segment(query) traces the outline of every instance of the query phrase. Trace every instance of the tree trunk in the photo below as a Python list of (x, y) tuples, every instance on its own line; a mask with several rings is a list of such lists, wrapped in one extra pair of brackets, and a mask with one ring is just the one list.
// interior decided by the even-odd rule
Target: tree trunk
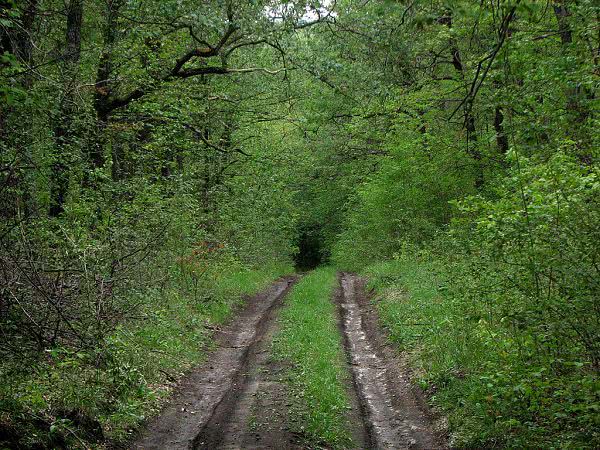
[(54, 129), (56, 150), (52, 167), (51, 184), (51, 200), (49, 214), (53, 217), (60, 215), (64, 210), (64, 204), (68, 190), (69, 176), (69, 166), (75, 133), (73, 128), (74, 116), (76, 112), (76, 100), (74, 92), (77, 85), (81, 46), (81, 33), (83, 14), (83, 7), (82, 0), (70, 0), (67, 11), (66, 48), (62, 59), (63, 75), (63, 94), (59, 108), (59, 112)]
[[(114, 47), (118, 37), (118, 29), (117, 25), (118, 17), (118, 12), (125, 2), (122, 0), (106, 0), (106, 21), (103, 33), (103, 49), (100, 59), (96, 77), (94, 104), (98, 125), (97, 130), (98, 136), (96, 144), (90, 153), (90, 161), (94, 167), (102, 167), (104, 164), (104, 152), (106, 144), (105, 139), (106, 128), (110, 119), (110, 110), (109, 103), (114, 86), (114, 82), (110, 78), (114, 76), (113, 55)], [(111, 172), (114, 180), (120, 179), (122, 175), (122, 167), (121, 155), (113, 152), (119, 152), (119, 148), (114, 148), (111, 152), (111, 158), (113, 162), (113, 167)]]
[[(22, 16), (21, 27), (16, 37), (15, 48), (15, 53), (28, 70), (33, 64), (33, 47), (32, 32), (38, 6), (38, 0), (29, 0)], [(24, 78), (23, 82), (24, 86), (28, 88), (31, 87), (33, 80), (31, 73), (27, 73)]]
[(505, 133), (504, 126), (504, 117), (503, 108), (497, 104), (495, 108), (494, 124), (494, 128), (496, 135), (496, 141), (498, 150), (501, 155), (505, 155), (508, 151), (509, 147), (508, 139)]
[[(33, 64), (33, 45), (32, 38), (33, 28), (37, 12), (38, 0), (23, 1), (20, 7), (9, 7), (19, 11), (19, 20), (15, 20), (15, 25), (11, 27), (0, 26), (0, 54), (8, 53), (14, 56), (24, 69), (29, 69)], [(31, 148), (27, 142), (28, 134), (19, 131), (32, 129), (32, 116), (28, 107), (21, 102), (9, 105), (3, 104), (0, 108), (0, 140), (4, 142), (4, 148), (15, 152), (14, 166), (27, 165), (31, 160)], [(4, 209), (14, 215), (18, 214), (27, 217), (35, 210), (33, 192), (33, 183), (29, 183), (32, 173), (18, 170), (1, 181), (3, 187), (12, 184), (15, 189), (16, 194), (2, 200)], [(26, 72), (14, 81), (19, 87), (26, 91), (32, 87), (33, 77), (31, 72)], [(0, 63), (1, 68), (7, 63)]]
[[(575, 141), (578, 149), (578, 158), (583, 164), (590, 165), (593, 161), (589, 147), (591, 143), (591, 139), (585, 125), (590, 116), (590, 111), (585, 103), (585, 99), (591, 99), (594, 97), (592, 93), (583, 88), (579, 82), (574, 85), (567, 86), (565, 90), (566, 102), (566, 109), (569, 119), (569, 129), (568, 133), (569, 137)], [(565, 0), (558, 0), (553, 6), (554, 11), (558, 26), (558, 30), (561, 40), (564, 55), (570, 54), (570, 48), (573, 43), (573, 35), (571, 26), (569, 22), (569, 18), (571, 14), (566, 4)]]
[[(472, 100), (464, 101), (463, 113), (464, 111), (464, 125), (467, 132), (467, 153), (475, 160), (475, 178), (474, 185), (477, 190), (482, 190), (484, 183), (484, 177), (481, 152), (477, 146), (478, 144), (475, 121), (472, 111)], [(455, 40), (452, 37), (449, 41), (452, 58), (452, 64), (455, 70), (463, 81), (466, 79), (465, 71), (459, 48)], [(439, 19), (439, 23), (446, 25), (448, 28), (452, 28), (452, 15), (448, 13)]]
[(553, 5), (554, 12), (558, 22), (559, 30), (558, 30), (560, 35), (562, 44), (565, 45), (572, 43), (572, 33), (571, 28), (568, 22), (568, 18), (571, 14), (562, 0)]

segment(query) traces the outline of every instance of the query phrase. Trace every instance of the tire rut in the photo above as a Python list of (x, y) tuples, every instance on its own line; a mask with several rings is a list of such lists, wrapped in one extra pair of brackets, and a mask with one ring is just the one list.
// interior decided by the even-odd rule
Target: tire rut
[(302, 448), (297, 439), (289, 430), (287, 408), (288, 397), (287, 386), (281, 379), (284, 369), (271, 359), (270, 351), (272, 339), (278, 327), (277, 314), (285, 295), (278, 298), (264, 315), (261, 321), (261, 326), (256, 338), (250, 347), (244, 364), (231, 388), (222, 401), (218, 404), (209, 420), (195, 438), (192, 448), (204, 450), (265, 449), (298, 449)]
[[(206, 362), (183, 379), (172, 399), (163, 410), (148, 426), (137, 441), (131, 447), (135, 449), (167, 449), (174, 450), (196, 448), (216, 448), (221, 445), (226, 425), (230, 422), (244, 392), (254, 389), (249, 384), (249, 369), (255, 367), (261, 354), (260, 347), (269, 330), (278, 309), (297, 277), (290, 276), (273, 283), (267, 290), (249, 299), (237, 318), (216, 334), (215, 339), (217, 347), (208, 357)], [(226, 448), (238, 448), (234, 444)]]
[(344, 272), (338, 275), (341, 290), (336, 297), (343, 331), (345, 348), (350, 365), (354, 384), (359, 399), (363, 423), (357, 425), (365, 428), (363, 447), (371, 449), (443, 449), (447, 448), (442, 439), (433, 430), (433, 421), (421, 396), (411, 384), (408, 373), (404, 364), (387, 344), (385, 337), (379, 328), (376, 312), (369, 302), (365, 293), (365, 280), (355, 275)]

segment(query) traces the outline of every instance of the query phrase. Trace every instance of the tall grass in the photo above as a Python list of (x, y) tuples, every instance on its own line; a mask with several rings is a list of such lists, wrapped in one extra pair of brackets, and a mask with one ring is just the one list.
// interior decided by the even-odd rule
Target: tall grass
[(583, 364), (557, 372), (552, 370), (552, 361), (523, 357), (530, 354), (533, 338), (527, 331), (511, 327), (503, 319), (497, 320), (490, 316), (488, 306), (465, 297), (456, 289), (457, 279), (451, 277), (461, 260), (454, 260), (452, 269), (448, 263), (429, 255), (404, 255), (395, 260), (375, 264), (364, 270), (377, 294), (375, 299), (383, 325), (389, 330), (391, 340), (408, 355), (421, 386), (429, 391), (432, 401), (444, 410), (449, 420), (453, 448), (598, 448), (600, 417), (600, 387), (596, 375), (585, 370)]
[(297, 405), (301, 421), (298, 430), (309, 437), (314, 443), (336, 448), (343, 448), (351, 445), (348, 420), (346, 413), (350, 406), (345, 386), (349, 376), (345, 367), (341, 338), (337, 325), (336, 313), (332, 298), (336, 282), (336, 271), (332, 268), (320, 268), (309, 274), (296, 285), (287, 299), (287, 305), (281, 315), (282, 328), (275, 338), (274, 345), (276, 356), (292, 363), (291, 380), (293, 393), (299, 401)]

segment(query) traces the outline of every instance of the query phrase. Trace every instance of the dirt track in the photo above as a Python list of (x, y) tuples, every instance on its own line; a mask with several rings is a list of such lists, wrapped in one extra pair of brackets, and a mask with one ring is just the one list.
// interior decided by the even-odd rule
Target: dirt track
[(352, 274), (343, 273), (339, 275), (340, 288), (336, 296), (342, 322), (346, 351), (350, 364), (356, 391), (360, 400), (362, 420), (366, 429), (366, 439), (361, 448), (380, 449), (442, 449), (446, 447), (440, 438), (433, 432), (432, 420), (428, 414), (427, 407), (421, 395), (410, 382), (408, 372), (404, 363), (389, 345), (385, 336), (380, 330), (375, 309), (369, 302), (365, 292), (365, 280)]
[(159, 416), (151, 422), (145, 431), (133, 445), (134, 449), (167, 449), (171, 450), (195, 448), (209, 448), (205, 445), (219, 445), (222, 437), (216, 435), (219, 428), (214, 428), (215, 418), (222, 417), (233, 418), (228, 413), (235, 406), (240, 395), (248, 389), (248, 366), (256, 356), (256, 350), (267, 331), (268, 325), (273, 322), (273, 312), (280, 304), (296, 278), (289, 277), (276, 282), (264, 292), (249, 299), (246, 306), (235, 320), (216, 334), (217, 349), (208, 358), (207, 362), (189, 374), (178, 387), (176, 394)]
[[(285, 296), (297, 278), (289, 277), (276, 282), (266, 291), (250, 299), (237, 318), (216, 335), (217, 347), (205, 364), (195, 370), (180, 384), (173, 399), (133, 445), (135, 449), (295, 449), (306, 448), (301, 437), (292, 433), (294, 417), (289, 412), (292, 405), (285, 380), (287, 368), (270, 357), (270, 344), (277, 327), (276, 316)], [(410, 383), (406, 367), (387, 343), (385, 336), (378, 327), (376, 312), (367, 299), (364, 288), (364, 280), (352, 274), (339, 274), (339, 286), (334, 299), (338, 307), (339, 322), (353, 382), (347, 387), (353, 410), (349, 412), (354, 440), (360, 449), (442, 449), (446, 447), (433, 431), (432, 423), (421, 395)]]

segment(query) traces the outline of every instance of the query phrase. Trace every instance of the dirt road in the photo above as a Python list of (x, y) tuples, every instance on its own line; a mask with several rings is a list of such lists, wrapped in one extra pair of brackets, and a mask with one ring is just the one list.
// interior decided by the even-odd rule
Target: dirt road
[(235, 415), (237, 404), (251, 389), (249, 372), (255, 365), (259, 357), (263, 339), (268, 333), (268, 328), (274, 321), (274, 311), (281, 306), (283, 299), (297, 278), (289, 277), (276, 282), (264, 292), (248, 300), (247, 304), (234, 321), (216, 334), (217, 349), (210, 354), (206, 363), (189, 374), (178, 387), (177, 392), (168, 405), (155, 420), (151, 422), (145, 431), (133, 445), (134, 449), (166, 449), (173, 450), (195, 448), (215, 448), (221, 444), (228, 425), (235, 427), (235, 422), (240, 420), (239, 414)]
[(355, 387), (361, 406), (361, 415), (366, 431), (366, 440), (361, 448), (384, 449), (438, 449), (447, 448), (432, 430), (432, 421), (427, 412), (427, 407), (420, 394), (410, 382), (405, 364), (391, 347), (379, 327), (375, 309), (369, 302), (365, 293), (365, 280), (353, 274), (339, 274), (340, 288), (336, 296), (341, 318), (347, 356), (349, 360)]
[[(209, 356), (206, 363), (191, 373), (180, 385), (173, 399), (132, 446), (137, 449), (308, 449), (301, 436), (294, 434), (294, 415), (289, 413), (292, 405), (286, 381), (287, 367), (271, 358), (270, 344), (277, 327), (277, 314), (296, 277), (289, 277), (276, 282), (266, 291), (250, 299), (237, 318), (216, 335), (217, 347)], [(349, 412), (354, 441), (360, 449), (442, 449), (446, 447), (432, 430), (432, 423), (422, 398), (411, 384), (404, 364), (390, 347), (378, 326), (376, 312), (367, 299), (364, 288), (364, 280), (352, 274), (339, 274), (339, 286), (334, 299), (338, 307), (340, 331), (343, 337), (352, 383), (347, 387), (353, 410)]]

